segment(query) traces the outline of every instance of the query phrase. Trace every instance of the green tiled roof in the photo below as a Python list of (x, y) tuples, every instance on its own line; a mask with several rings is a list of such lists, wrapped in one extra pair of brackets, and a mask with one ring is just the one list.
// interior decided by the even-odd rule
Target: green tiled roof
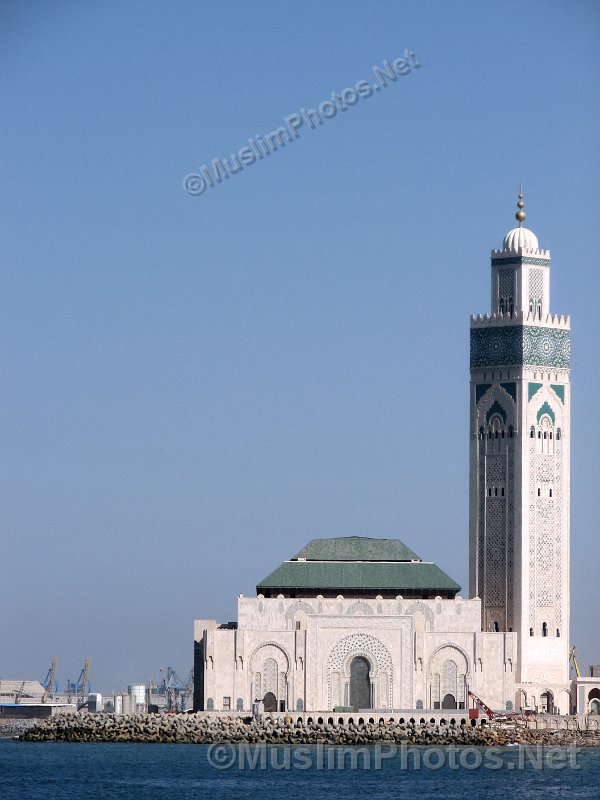
[(256, 593), (261, 593), (263, 589), (339, 589), (342, 594), (344, 590), (353, 589), (381, 590), (397, 589), (399, 594), (403, 589), (448, 590), (458, 591), (461, 587), (434, 564), (420, 561), (414, 562), (376, 562), (286, 561), (258, 584)]
[(398, 539), (381, 539), (353, 536), (322, 539), (314, 539), (295, 555), (292, 560), (303, 558), (308, 560), (325, 561), (412, 561), (420, 558)]
[(337, 538), (313, 540), (290, 560), (282, 564), (257, 585), (257, 594), (270, 589), (337, 590), (342, 594), (347, 590), (394, 590), (401, 594), (403, 590), (458, 591), (462, 588), (432, 562), (424, 562), (399, 540), (373, 539), (362, 537), (341, 537)]

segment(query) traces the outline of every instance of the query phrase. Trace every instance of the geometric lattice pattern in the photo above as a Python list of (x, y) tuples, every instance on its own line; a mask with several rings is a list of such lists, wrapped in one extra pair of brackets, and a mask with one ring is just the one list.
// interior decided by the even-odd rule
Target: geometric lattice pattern
[(456, 662), (449, 659), (444, 662), (442, 669), (442, 689), (441, 691), (442, 697), (448, 694), (450, 694), (457, 698), (457, 683), (458, 671)]
[(506, 569), (506, 529), (505, 498), (488, 498), (486, 510), (485, 563), (485, 573), (484, 604), (486, 608), (504, 608), (506, 600), (505, 593)]
[(531, 326), (524, 329), (522, 353), (523, 363), (533, 365), (566, 368), (570, 367), (570, 330), (552, 329)]
[(272, 692), (276, 697), (278, 693), (278, 669), (277, 662), (272, 658), (267, 658), (264, 663), (262, 677), (263, 681), (262, 694), (263, 697), (267, 692)]
[(543, 291), (543, 271), (538, 269), (531, 269), (529, 272), (529, 301), (534, 303), (534, 307), (542, 303)]
[[(514, 577), (515, 539), (514, 499), (515, 495), (514, 454), (518, 439), (514, 435), (515, 420), (513, 401), (508, 401), (502, 409), (502, 419), (492, 415), (492, 410), (501, 407), (495, 398), (485, 414), (486, 404), (474, 411), (478, 432), (476, 458), (478, 474), (477, 533), (477, 577), (476, 592), (482, 599), (483, 624), (486, 631), (497, 624), (500, 630), (511, 629), (515, 623), (514, 601), (515, 595)], [(485, 394), (488, 405), (498, 391), (498, 387), (509, 385), (494, 383)], [(515, 402), (517, 394), (515, 390), (512, 397)]]
[(503, 303), (505, 310), (509, 310), (509, 301), (515, 299), (515, 274), (514, 270), (508, 269), (503, 269), (498, 271), (498, 294), (499, 302)]
[(492, 455), (488, 454), (487, 459), (487, 479), (488, 483), (496, 483), (505, 481), (506, 477), (506, 458), (504, 454)]
[(359, 634), (352, 634), (344, 638), (332, 649), (328, 661), (328, 669), (343, 671), (346, 659), (350, 653), (355, 654), (365, 653), (376, 663), (378, 671), (383, 670), (390, 672), (393, 668), (391, 656), (388, 649), (380, 640), (373, 636), (361, 633)]
[[(535, 608), (554, 608), (554, 619), (547, 621), (560, 628), (562, 624), (562, 483), (562, 440), (555, 440), (556, 449), (554, 455), (536, 454), (536, 439), (531, 439), (529, 447), (529, 570), (530, 575), (529, 588), (529, 621), (531, 628), (536, 625)], [(554, 490), (551, 498), (547, 490), (548, 485)], [(540, 493), (540, 487), (544, 487), (544, 491)]]
[(570, 368), (570, 330), (529, 326), (509, 325), (498, 327), (472, 328), (470, 332), (470, 368), (525, 365)]

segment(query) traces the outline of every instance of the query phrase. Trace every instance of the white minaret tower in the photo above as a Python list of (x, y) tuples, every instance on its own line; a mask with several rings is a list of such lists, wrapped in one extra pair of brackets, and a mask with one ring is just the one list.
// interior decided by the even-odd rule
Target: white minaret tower
[(569, 617), (570, 607), (569, 574), (570, 318), (550, 314), (550, 251), (540, 249), (535, 234), (522, 226), (526, 216), (521, 192), (516, 217), (520, 225), (506, 233), (502, 249), (491, 252), (491, 315), (471, 317), (470, 480), (470, 592), (482, 600), (482, 630), (516, 631), (518, 640), (516, 705), (569, 713)]

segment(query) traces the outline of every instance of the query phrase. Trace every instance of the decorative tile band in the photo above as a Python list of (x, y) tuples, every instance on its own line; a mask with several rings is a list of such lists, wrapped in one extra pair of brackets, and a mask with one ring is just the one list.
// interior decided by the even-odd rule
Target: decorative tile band
[(492, 257), (492, 265), (497, 266), (517, 265), (521, 264), (541, 266), (550, 266), (550, 259), (526, 257), (512, 257), (496, 258)]
[(471, 328), (470, 363), (471, 368), (503, 366), (516, 366), (525, 365), (564, 368), (570, 368), (570, 331), (563, 329), (557, 329), (534, 326), (521, 326), (514, 325), (489, 328)]

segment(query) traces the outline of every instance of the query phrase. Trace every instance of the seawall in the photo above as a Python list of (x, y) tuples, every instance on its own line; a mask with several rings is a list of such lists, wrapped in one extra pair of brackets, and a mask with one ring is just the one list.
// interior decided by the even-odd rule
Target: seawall
[(211, 744), (219, 742), (232, 743), (363, 745), (389, 742), (422, 745), (466, 745), (499, 746), (515, 743), (527, 744), (570, 745), (600, 747), (600, 732), (587, 730), (542, 730), (519, 726), (494, 725), (475, 727), (468, 725), (401, 722), (368, 722), (343, 724), (326, 722), (303, 722), (265, 717), (259, 720), (208, 716), (201, 714), (137, 714), (133, 715), (63, 714), (41, 721), (18, 737), (24, 741), (183, 743)]

